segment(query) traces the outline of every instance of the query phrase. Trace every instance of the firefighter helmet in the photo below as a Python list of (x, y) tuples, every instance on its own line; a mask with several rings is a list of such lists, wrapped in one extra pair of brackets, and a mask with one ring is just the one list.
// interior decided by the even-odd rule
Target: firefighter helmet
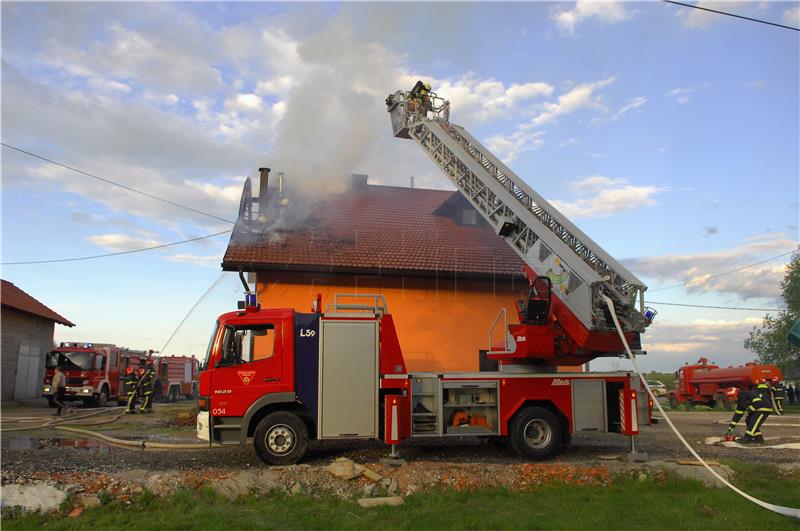
[(730, 401), (736, 400), (738, 398), (739, 390), (737, 387), (729, 387), (725, 392), (725, 397)]
[(431, 89), (431, 84), (428, 82), (424, 82), (424, 86), (425, 90), (430, 91)]

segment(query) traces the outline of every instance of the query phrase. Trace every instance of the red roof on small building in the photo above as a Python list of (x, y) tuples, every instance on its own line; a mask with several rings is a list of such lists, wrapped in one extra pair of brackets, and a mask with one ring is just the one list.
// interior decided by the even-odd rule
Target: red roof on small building
[(49, 308), (10, 282), (2, 280), (0, 295), (0, 302), (3, 306), (11, 308), (47, 319), (69, 327), (76, 325)]
[[(428, 275), (454, 272), (462, 276), (489, 277), (496, 275), (521, 275), (522, 262), (512, 249), (475, 213), (478, 225), (464, 225), (456, 222), (457, 217), (444, 214), (448, 210), (458, 210), (460, 192), (371, 185), (365, 185), (346, 193), (333, 196), (317, 207), (313, 215), (293, 230), (256, 234), (248, 233), (242, 223), (238, 225), (232, 236), (222, 264), (224, 270), (237, 270), (241, 267), (245, 271), (285, 269), (311, 271), (348, 272), (375, 274), (394, 273)], [(470, 204), (463, 200), (463, 207), (471, 210)]]

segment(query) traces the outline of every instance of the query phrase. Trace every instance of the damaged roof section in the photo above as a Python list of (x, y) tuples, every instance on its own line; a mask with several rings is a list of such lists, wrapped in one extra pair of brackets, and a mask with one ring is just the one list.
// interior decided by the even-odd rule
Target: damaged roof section
[[(240, 216), (221, 265), (225, 271), (289, 270), (371, 274), (411, 274), (431, 276), (448, 272), (470, 277), (521, 275), (522, 261), (458, 192), (376, 185), (369, 185), (365, 175), (354, 175), (349, 190), (301, 207), (274, 193), (279, 186), (270, 186), (265, 210), (265, 219), (244, 222), (241, 212), (253, 212), (245, 208), (240, 209)], [(292, 208), (301, 209), (302, 216), (292, 212)], [(292, 220), (289, 224), (279, 222), (284, 217)]]

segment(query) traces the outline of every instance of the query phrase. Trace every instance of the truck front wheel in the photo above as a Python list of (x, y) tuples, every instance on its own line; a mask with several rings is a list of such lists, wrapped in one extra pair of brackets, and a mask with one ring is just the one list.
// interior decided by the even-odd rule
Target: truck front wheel
[(297, 463), (305, 454), (308, 444), (308, 431), (303, 421), (291, 412), (279, 411), (270, 414), (260, 421), (254, 433), (254, 444), (257, 455), (265, 462), (272, 465), (285, 465)]
[(520, 457), (532, 459), (546, 459), (556, 454), (562, 442), (561, 431), (561, 426), (556, 416), (549, 410), (539, 407), (530, 407), (519, 412), (512, 421), (509, 430), (509, 442), (511, 447)]

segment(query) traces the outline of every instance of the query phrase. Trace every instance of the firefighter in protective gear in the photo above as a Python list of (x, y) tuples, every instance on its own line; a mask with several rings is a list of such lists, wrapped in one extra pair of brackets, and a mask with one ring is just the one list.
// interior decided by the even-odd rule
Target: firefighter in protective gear
[(152, 398), (154, 390), (154, 367), (151, 359), (148, 359), (148, 364), (143, 373), (140, 380), (140, 386), (143, 392), (143, 402), (141, 407), (139, 410), (140, 413), (148, 413), (152, 412)]
[(785, 398), (786, 392), (786, 388), (782, 381), (778, 378), (774, 377), (771, 381), (772, 396), (774, 400), (774, 411), (779, 415), (783, 415), (783, 403)]
[(745, 414), (750, 403), (755, 394), (754, 392), (749, 390), (741, 391), (735, 387), (730, 387), (725, 392), (726, 399), (731, 402), (735, 400), (736, 402), (736, 406), (733, 417), (729, 423), (727, 431), (724, 440), (727, 441), (734, 441), (736, 438), (734, 432), (735, 428), (739, 421)]
[(138, 384), (138, 378), (133, 368), (129, 366), (125, 370), (125, 375), (124, 379), (127, 396), (127, 405), (125, 413), (128, 414), (132, 414), (136, 413), (136, 408)]
[(409, 113), (418, 114), (425, 116), (428, 111), (432, 110), (432, 104), (430, 98), (431, 87), (430, 83), (418, 80), (409, 93), (406, 109)]
[(763, 443), (764, 441), (760, 428), (773, 411), (773, 405), (771, 400), (769, 387), (764, 380), (759, 380), (755, 390), (755, 396), (751, 399), (747, 409), (748, 414), (747, 419), (747, 428), (743, 442), (750, 442)]

